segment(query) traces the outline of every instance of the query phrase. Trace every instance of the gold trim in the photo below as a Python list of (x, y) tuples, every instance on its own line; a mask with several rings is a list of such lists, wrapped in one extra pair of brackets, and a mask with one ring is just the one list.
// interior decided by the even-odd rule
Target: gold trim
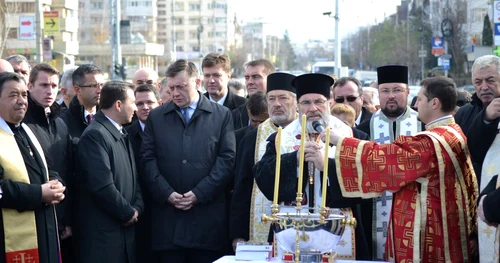
[(439, 177), (440, 187), (440, 192), (442, 220), (444, 243), (445, 262), (450, 262), (450, 251), (448, 231), (447, 216), (446, 210), (445, 189), (445, 184), (444, 180), (445, 172), (444, 162), (440, 145), (438, 141), (434, 137), (432, 133), (428, 132), (423, 132), (423, 134), (427, 134), (432, 141), (434, 145), (436, 152), (436, 156), (438, 160)]

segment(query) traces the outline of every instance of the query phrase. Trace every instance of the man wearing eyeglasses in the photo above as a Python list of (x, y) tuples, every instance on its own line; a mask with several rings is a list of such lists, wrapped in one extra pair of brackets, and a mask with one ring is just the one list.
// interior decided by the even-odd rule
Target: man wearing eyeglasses
[(356, 114), (355, 119), (356, 126), (363, 122), (370, 119), (372, 115), (363, 105), (364, 99), (363, 95), (363, 91), (361, 83), (356, 78), (350, 77), (341, 77), (338, 81), (334, 83), (334, 91), (333, 89), (334, 99), (335, 103), (343, 103), (350, 106), (354, 109)]
[[(382, 144), (387, 144), (393, 142), (399, 135), (414, 135), (418, 132), (425, 130), (424, 124), (420, 122), (417, 117), (418, 113), (409, 107), (407, 104), (409, 92), (408, 83), (408, 69), (406, 66), (394, 65), (388, 65), (377, 68), (378, 78), (378, 87), (381, 109), (375, 112), (371, 118), (356, 127), (370, 135), (370, 140)], [(373, 204), (362, 205), (363, 217), (363, 223), (368, 242), (372, 253), (373, 259), (382, 260), (385, 252), (384, 247), (387, 234), (387, 229), (388, 219), (387, 215), (391, 213), (392, 201), (392, 194), (386, 191), (382, 196), (374, 200), (375, 204), (375, 210)], [(372, 239), (372, 232), (377, 234)], [(376, 241), (371, 245), (371, 240)]]
[(155, 86), (159, 91), (160, 87), (158, 80), (159, 80), (159, 78), (158, 73), (154, 70), (150, 68), (140, 68), (134, 73), (133, 80), (132, 79), (134, 86), (135, 84), (135, 88), (139, 87), (139, 86), (147, 84)]

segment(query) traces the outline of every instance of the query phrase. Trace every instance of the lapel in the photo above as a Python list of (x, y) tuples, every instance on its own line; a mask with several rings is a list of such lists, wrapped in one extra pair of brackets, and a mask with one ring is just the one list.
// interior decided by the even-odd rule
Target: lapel
[(128, 153), (128, 157), (131, 168), (133, 173), (135, 174), (136, 169), (134, 155), (132, 146), (129, 139), (127, 137), (131, 135), (123, 135), (108, 119), (102, 112), (103, 111), (98, 111), (95, 116), (95, 121), (96, 121), (102, 125), (108, 130), (115, 140), (116, 141), (120, 141), (122, 146), (124, 147), (124, 152)]
[(228, 107), (226, 108), (232, 109), (236, 107), (236, 105), (234, 101), (234, 96), (231, 92), (229, 88), (227, 88), (227, 93), (226, 100), (224, 102), (223, 106)]

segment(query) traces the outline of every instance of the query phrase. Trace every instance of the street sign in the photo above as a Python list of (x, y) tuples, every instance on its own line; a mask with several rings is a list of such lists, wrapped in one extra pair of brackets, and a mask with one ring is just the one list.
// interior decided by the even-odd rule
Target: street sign
[(500, 1), (496, 0), (498, 1), (494, 1), (493, 8), (493, 23), (500, 23)]
[(442, 66), (443, 70), (450, 70), (450, 60), (448, 59), (442, 59)]
[(52, 52), (52, 39), (50, 38), (45, 38), (42, 40), (42, 44), (43, 56), (44, 61), (50, 61), (53, 59)]
[(44, 11), (44, 33), (47, 35), (54, 35), (55, 33), (59, 33), (60, 28), (59, 27), (59, 12), (57, 11)]
[(418, 57), (425, 58), (427, 56), (427, 52), (424, 50), (419, 50), (418, 55), (420, 56)]
[(439, 55), (444, 54), (444, 40), (440, 37), (433, 37), (432, 40), (432, 54), (435, 55)]
[(35, 37), (34, 16), (20, 16), (19, 19), (19, 39), (22, 40), (31, 40), (35, 39)]

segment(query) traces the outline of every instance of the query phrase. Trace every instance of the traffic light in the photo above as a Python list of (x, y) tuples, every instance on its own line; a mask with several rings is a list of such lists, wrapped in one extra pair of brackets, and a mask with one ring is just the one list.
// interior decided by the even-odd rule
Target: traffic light
[(117, 76), (121, 75), (120, 74), (121, 65), (119, 64), (115, 64), (114, 67), (114, 74)]
[(127, 76), (126, 74), (125, 67), (123, 64), (120, 68), (120, 74), (121, 78), (125, 81)]

